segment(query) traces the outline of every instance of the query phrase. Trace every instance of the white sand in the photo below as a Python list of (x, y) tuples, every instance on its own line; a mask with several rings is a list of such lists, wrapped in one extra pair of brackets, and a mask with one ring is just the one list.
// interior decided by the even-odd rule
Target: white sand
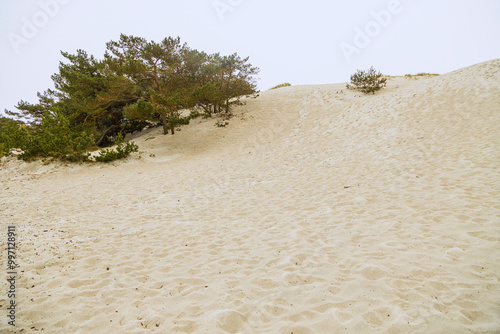
[[(344, 333), (500, 333), (500, 59), (432, 78), (389, 80), (387, 88), (372, 96), (345, 90), (345, 84), (289, 87), (268, 91), (239, 108), (227, 128), (214, 127), (215, 120), (197, 120), (173, 136), (163, 136), (160, 129), (145, 131), (134, 139), (142, 151), (123, 162), (93, 165), (29, 164), (11, 159), (0, 165), (0, 190), (1, 246), (5, 249), (7, 225), (17, 225), (19, 262), (17, 332), (76, 333)], [(2, 279), (0, 332), (10, 331), (5, 314), (7, 283)], [(6, 268), (6, 252), (2, 250), (1, 267)]]

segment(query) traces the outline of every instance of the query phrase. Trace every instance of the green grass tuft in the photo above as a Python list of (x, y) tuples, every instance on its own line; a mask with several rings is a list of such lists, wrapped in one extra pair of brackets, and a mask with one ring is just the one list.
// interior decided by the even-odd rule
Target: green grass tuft
[(285, 83), (278, 85), (272, 88), (270, 88), (270, 90), (277, 89), (279, 88), (291, 86), (291, 84), (289, 83)]
[(431, 73), (419, 73), (414, 75), (410, 74), (406, 74), (404, 77), (408, 79), (414, 79), (416, 80), (422, 77), (432, 77), (439, 76), (439, 74)]

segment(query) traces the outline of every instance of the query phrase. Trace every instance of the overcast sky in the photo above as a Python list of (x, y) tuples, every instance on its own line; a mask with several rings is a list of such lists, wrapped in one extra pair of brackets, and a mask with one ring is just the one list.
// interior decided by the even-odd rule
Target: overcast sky
[(36, 93), (52, 87), (51, 75), (57, 71), (61, 50), (73, 53), (79, 48), (102, 59), (106, 42), (118, 39), (121, 33), (158, 41), (168, 36), (178, 36), (192, 48), (212, 53), (230, 54), (236, 52), (243, 57), (249, 56), (251, 64), (260, 68), (258, 86), (262, 91), (286, 81), (294, 85), (348, 82), (350, 75), (358, 69), (368, 69), (371, 65), (385, 74), (396, 75), (422, 72), (445, 73), (464, 67), (500, 57), (500, 0), (360, 0), (356, 1), (318, 0), (301, 1), (291, 0), (145, 0), (141, 1), (121, 0), (32, 0), (13, 1), (0, 0), (0, 71), (1, 75), (0, 110), (11, 109), (21, 99), (36, 102)]

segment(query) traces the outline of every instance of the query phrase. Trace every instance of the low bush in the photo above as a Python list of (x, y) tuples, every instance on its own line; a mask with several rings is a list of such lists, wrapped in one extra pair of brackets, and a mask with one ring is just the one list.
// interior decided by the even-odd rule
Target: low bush
[(116, 149), (103, 149), (99, 151), (99, 155), (94, 157), (95, 161), (102, 162), (109, 162), (127, 157), (132, 153), (138, 151), (138, 146), (134, 142), (124, 141), (120, 134), (117, 141), (117, 145)]
[(15, 149), (19, 149), (23, 152), (16, 156), (20, 159), (27, 161), (38, 158), (44, 158), (51, 157), (62, 160), (77, 161), (82, 161), (86, 160), (86, 149), (94, 142), (93, 137), (87, 134), (83, 131), (74, 130), (70, 129), (69, 122), (66, 118), (60, 115), (48, 116), (38, 124), (34, 123), (29, 125), (20, 123), (13, 123), (3, 128), (0, 134), (0, 142), (2, 142), (3, 150), (9, 152)]
[(365, 94), (372, 93), (374, 94), (377, 91), (386, 86), (387, 79), (383, 77), (381, 73), (376, 71), (372, 66), (369, 70), (365, 71), (359, 70), (350, 77), (351, 83), (346, 85), (348, 89), (354, 89), (359, 90)]

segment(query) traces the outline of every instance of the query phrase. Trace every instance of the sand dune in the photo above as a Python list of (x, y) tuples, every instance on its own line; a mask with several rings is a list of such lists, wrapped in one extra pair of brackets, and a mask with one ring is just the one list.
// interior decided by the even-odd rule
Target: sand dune
[[(500, 333), (500, 66), (498, 59), (439, 76), (410, 80), (401, 77), (391, 78), (386, 89), (369, 96), (345, 89), (345, 84), (287, 87), (262, 93), (237, 109), (227, 128), (214, 127), (215, 119), (196, 120), (174, 136), (163, 136), (160, 129), (148, 130), (134, 136), (141, 152), (123, 162), (91, 165), (29, 164), (5, 158), (0, 166), (2, 232), (9, 225), (17, 225), (19, 261), (17, 331), (59, 333), (387, 333)], [(2, 315), (0, 332), (13, 330)], [(0, 304), (7, 305), (6, 293), (1, 293)], [(7, 282), (2, 279), (2, 291), (7, 291)], [(5, 250), (6, 235), (0, 239)]]

